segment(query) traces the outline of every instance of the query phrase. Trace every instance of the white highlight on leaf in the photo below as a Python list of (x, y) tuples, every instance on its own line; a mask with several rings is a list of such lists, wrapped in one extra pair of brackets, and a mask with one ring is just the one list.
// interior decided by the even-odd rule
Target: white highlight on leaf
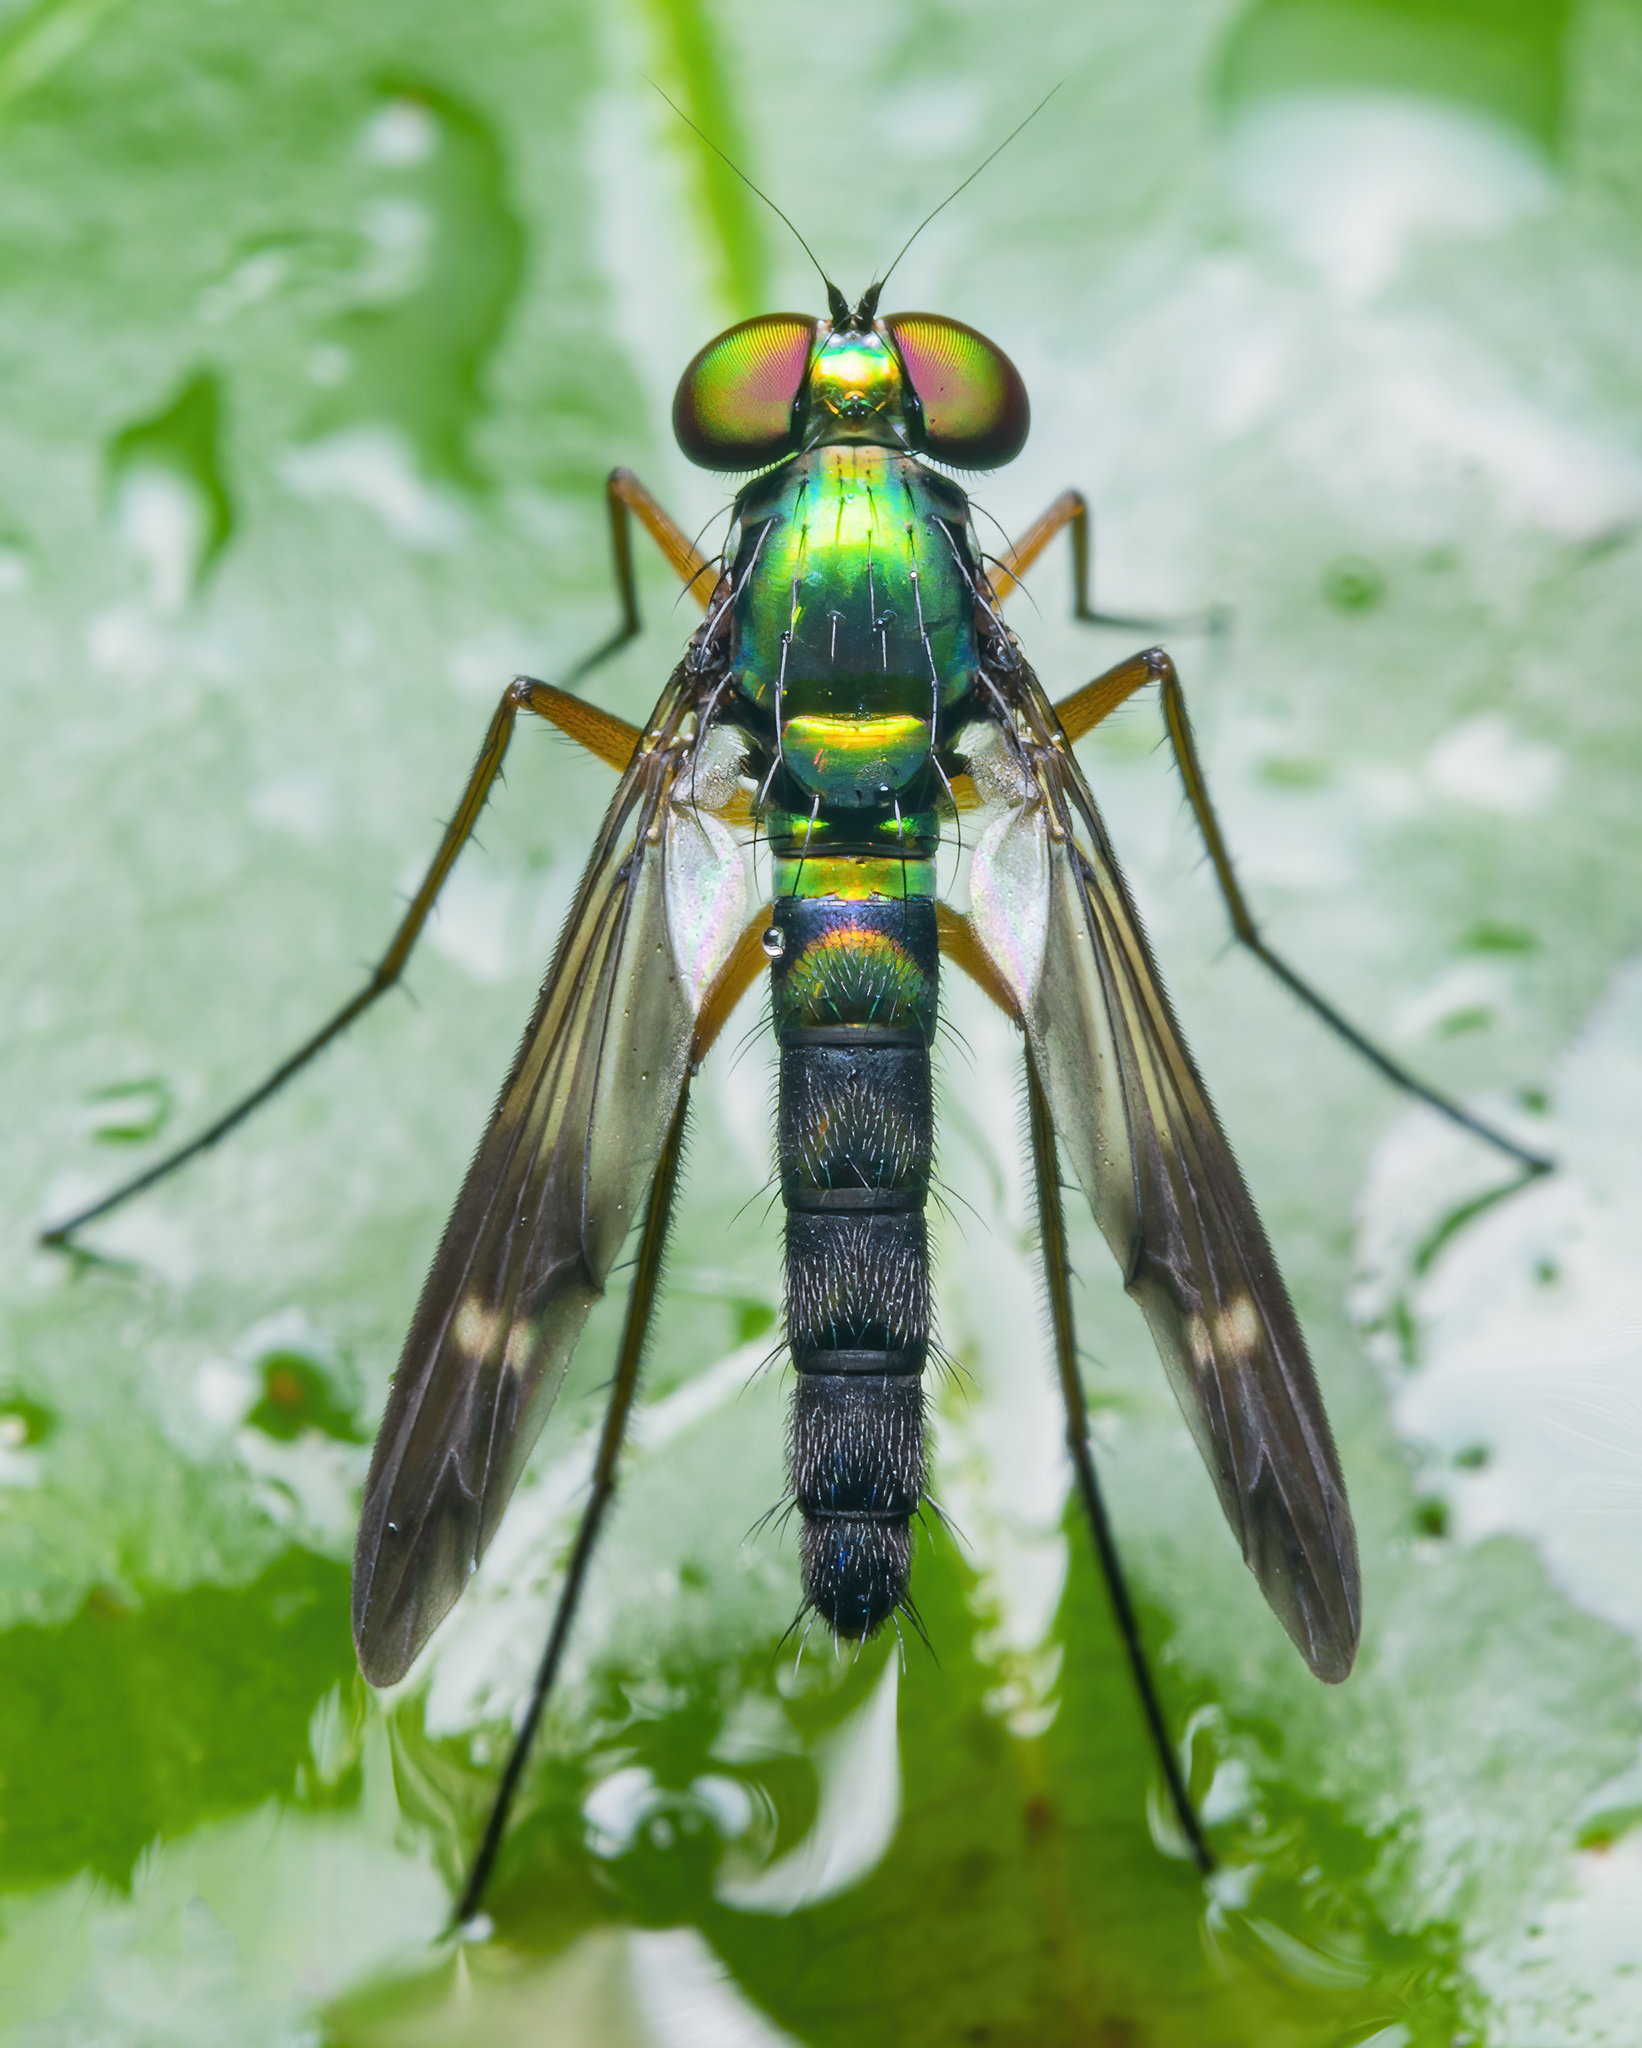
[[(515, 919), (519, 881), (517, 874), (471, 860), (459, 864), (443, 887), (425, 932), (428, 945), (483, 985), (504, 982), (514, 966), (519, 920)], [(424, 868), (419, 864), (400, 875), (400, 892), (407, 902), (421, 882)]]
[(1424, 763), (1427, 780), (1442, 793), (1468, 804), (1523, 817), (1542, 809), (1554, 794), (1563, 773), (1565, 757), (1559, 748), (1521, 736), (1497, 713), (1483, 713), (1462, 723), (1437, 740)]
[(0, 1492), (9, 1489), (31, 1490), (40, 1487), (42, 1476), (39, 1456), (24, 1441), (25, 1426), (18, 1417), (0, 1418)]
[(1433, 983), (1405, 999), (1392, 1014), (1391, 1027), (1393, 1036), (1403, 1043), (1412, 1043), (1473, 1012), (1480, 1018), (1485, 1013), (1489, 1021), (1509, 1015), (1512, 1007), (1509, 975), (1500, 965), (1488, 961), (1466, 960), (1449, 967)]
[(203, 562), (212, 532), (213, 510), (193, 481), (171, 466), (158, 463), (138, 463), (121, 476), (115, 495), (115, 517), (120, 533), (144, 574), (150, 602), (162, 615), (178, 613), (188, 601)]
[(305, 369), (310, 381), (322, 389), (334, 389), (346, 382), (353, 372), (355, 361), (352, 351), (338, 343), (325, 341), (311, 350), (306, 360)]
[(884, 97), (878, 117), (883, 148), (907, 162), (950, 161), (953, 155), (974, 147), (989, 106), (983, 79), (953, 74), (943, 78), (921, 80)]
[(540, 634), (533, 634), (523, 624), (492, 622), (466, 638), (452, 642), (445, 656), (446, 673), (456, 695), (494, 706), (508, 682), (518, 674), (540, 674), (548, 661)]
[(258, 1391), (255, 1379), (245, 1363), (209, 1359), (197, 1372), (194, 1387), (195, 1397), (201, 1412), (213, 1426), (224, 1430), (237, 1427), (255, 1403)]
[(439, 122), (425, 105), (416, 100), (399, 98), (388, 101), (367, 123), (359, 137), (359, 154), (365, 161), (396, 169), (412, 168), (432, 157), (440, 144)]
[(900, 1820), (901, 1791), (897, 1721), (899, 1662), (891, 1655), (869, 1700), (818, 1747), (816, 1762), (820, 1780), (820, 1797), (815, 1822), (805, 1839), (750, 1880), (723, 1884), (716, 1893), (721, 1902), (746, 1912), (783, 1914), (810, 1907), (847, 1890), (875, 1868), (889, 1848)]
[(380, 198), (362, 209), (361, 224), (370, 245), (369, 260), (355, 280), (361, 296), (373, 302), (391, 302), (409, 297), (425, 283), (435, 234), (435, 217), (428, 207), (413, 199), (397, 196)]
[(291, 258), (288, 251), (277, 249), (261, 249), (248, 256), (200, 294), (199, 314), (209, 324), (220, 324), (242, 311), (267, 299), (284, 284), (291, 272)]
[(693, 1376), (670, 1394), (642, 1405), (636, 1412), (629, 1429), (629, 1441), (652, 1452), (670, 1442), (740, 1395), (762, 1363), (768, 1350), (767, 1341), (761, 1339), (735, 1349), (711, 1367)]
[(283, 481), (300, 496), (313, 500), (336, 499), (352, 501), (375, 513), (396, 539), (412, 549), (435, 552), (456, 547), (468, 527), (465, 512), (452, 495), (435, 489), (420, 475), (409, 439), (387, 424), (371, 423), (347, 427), (331, 435), (288, 450), (278, 465)]
[(693, 1779), (684, 1794), (659, 1787), (649, 1767), (635, 1764), (622, 1767), (597, 1783), (583, 1801), (583, 1815), (590, 1829), (589, 1846), (592, 1853), (607, 1860), (625, 1853), (651, 1814), (677, 1813), (682, 1805), (709, 1814), (716, 1832), (726, 1843), (741, 1839), (751, 1825), (755, 1812), (752, 1796), (740, 1781), (713, 1772)]
[(1268, 96), (1246, 110), (1236, 126), (1231, 153), (1233, 180), (1246, 207), (1295, 255), (1322, 274), (1344, 300), (1359, 300), (1377, 291), (1394, 276), (1413, 240), (1424, 231), (1487, 236), (1548, 205), (1556, 189), (1547, 165), (1522, 136), (1487, 117), (1438, 100), (1387, 92), (1320, 90)]
[[(1642, 960), (1620, 969), (1596, 1015), (1560, 1061), (1554, 1081), (1555, 1126), (1548, 1131), (1514, 1126), (1525, 1139), (1557, 1159), (1557, 1171), (1479, 1214), (1445, 1243), (1427, 1271), (1415, 1271), (1416, 1251), (1445, 1216), (1500, 1182), (1496, 1164), (1425, 1109), (1402, 1117), (1380, 1144), (1360, 1207), (1353, 1312), (1387, 1378), (1398, 1434), (1425, 1457), (1424, 1483), (1447, 1500), (1453, 1537), (1466, 1544), (1511, 1531), (1534, 1539), (1554, 1578), (1578, 1604), (1642, 1640), (1642, 1584), (1635, 1567), (1642, 1487), (1642, 1210), (1635, 1163), (1642, 1148)], [(1400, 1302), (1415, 1346), (1411, 1370), (1392, 1310)]]
[(332, 793), (327, 776), (309, 771), (298, 770), (266, 780), (252, 792), (249, 804), (250, 815), (258, 822), (309, 843), (320, 841), (329, 829), (332, 812)]
[(747, 2001), (722, 1963), (695, 1928), (633, 1933), (628, 1946), (634, 1993), (654, 2048), (799, 2048), (793, 2037), (778, 2028)]
[(635, 1837), (655, 1790), (655, 1780), (649, 1768), (635, 1764), (618, 1769), (597, 1783), (583, 1800), (583, 1816), (590, 1830), (588, 1845), (592, 1853), (606, 1859), (623, 1853)]
[(166, 670), (169, 652), (166, 637), (139, 605), (118, 605), (93, 616), (87, 628), (87, 652), (93, 668), (100, 673), (117, 677), (123, 685), (148, 682)]

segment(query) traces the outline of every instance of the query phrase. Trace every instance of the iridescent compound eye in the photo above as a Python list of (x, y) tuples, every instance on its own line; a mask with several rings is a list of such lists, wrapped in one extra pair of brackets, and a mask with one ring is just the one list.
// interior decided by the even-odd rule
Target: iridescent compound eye
[(760, 468), (798, 447), (795, 407), (803, 385), (811, 347), (821, 323), (797, 314), (769, 314), (740, 323), (710, 342), (690, 363), (679, 383), (673, 406), (673, 427), (680, 447), (691, 461), (710, 470), (739, 471)]
[(1005, 354), (977, 331), (956, 320), (924, 313), (904, 313), (886, 317), (879, 323), (896, 348), (922, 415), (922, 447), (938, 460), (959, 468), (993, 469), (1011, 461), (1024, 445), (1031, 418), (1023, 380)]

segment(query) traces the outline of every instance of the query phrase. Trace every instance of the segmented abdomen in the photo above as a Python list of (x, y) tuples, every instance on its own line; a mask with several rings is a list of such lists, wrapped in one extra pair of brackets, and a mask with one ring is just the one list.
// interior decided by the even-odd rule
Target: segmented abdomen
[(910, 1520), (920, 1504), (925, 1468), (921, 1377), (930, 1340), (925, 1210), (931, 1165), (930, 1043), (935, 1019), (937, 960), (934, 905), (928, 898), (779, 897), (774, 915), (784, 943), (775, 971), (775, 1013), (780, 1042), (779, 1163), (786, 1218), (787, 1331), (797, 1375), (790, 1445), (790, 1475), (803, 1522), (801, 1564), (807, 1601), (837, 1634), (857, 1639), (870, 1633), (905, 1599), (911, 1560)]

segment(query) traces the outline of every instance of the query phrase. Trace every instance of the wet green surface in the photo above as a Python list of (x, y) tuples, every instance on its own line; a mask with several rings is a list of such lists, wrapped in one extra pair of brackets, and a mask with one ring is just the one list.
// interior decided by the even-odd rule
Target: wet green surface
[[(0, 15), (0, 549), (5, 1191), (0, 1247), (0, 2027), (23, 2044), (915, 2042), (1627, 2045), (1642, 1962), (1633, 1451), (1642, 1438), (1635, 1288), (1641, 699), (1637, 698), (1642, 21), (1633, 7), (1185, 6), (888, 7), (702, 4), (128, 8), (65, 0)], [(1034, 440), (975, 495), (1011, 531), (1072, 482), (1096, 507), (1099, 598), (1128, 612), (1230, 606), (1227, 641), (1175, 643), (1229, 834), (1270, 936), (1421, 1071), (1559, 1154), (1559, 1176), (1507, 1200), (1492, 1160), (1407, 1110), (1235, 956), (1143, 704), (1084, 750), (1182, 1014), (1290, 1275), (1335, 1422), (1365, 1550), (1365, 1648), (1344, 1689), (1315, 1686), (1258, 1600), (1091, 1224), (1074, 1225), (1103, 1473), (1223, 1869), (1205, 1889), (1175, 1853), (1066, 1485), (1037, 1299), (1009, 1032), (960, 992), (942, 1074), (942, 1339), (938, 1487), (963, 1539), (923, 1538), (914, 1585), (932, 1642), (846, 1664), (782, 1640), (797, 1594), (791, 1534), (748, 1532), (781, 1491), (782, 1382), (758, 1371), (778, 1307), (778, 1226), (766, 1208), (770, 1058), (751, 1007), (703, 1078), (670, 1289), (627, 1485), (493, 1897), (495, 1935), (454, 1955), (440, 1933), (545, 1626), (620, 1315), (604, 1308), (488, 1565), (405, 1688), (375, 1700), (352, 1673), (345, 1576), (368, 1442), (426, 1264), (563, 913), (609, 779), (528, 733), (410, 982), (219, 1155), (87, 1235), (95, 1260), (40, 1253), (32, 1234), (196, 1126), (312, 1029), (380, 949), (510, 674), (560, 675), (611, 627), (600, 478), (629, 463), (697, 530), (725, 501), (669, 447), (672, 380), (712, 331), (754, 309), (817, 303), (803, 257), (641, 82), (646, 71), (763, 178), (851, 289), (1059, 78), (1052, 106), (910, 254), (890, 297), (971, 320), (1012, 352), (1033, 391)], [(641, 718), (691, 624), (646, 559), (647, 632), (598, 690), (615, 712)], [(1015, 622), (1057, 692), (1128, 650), (1068, 626), (1052, 560)]]
[(292, 1792), (302, 1771), (311, 1770), (310, 1719), (327, 1692), (356, 1684), (346, 1618), (346, 1574), (335, 1561), (293, 1548), (247, 1586), (201, 1586), (133, 1601), (97, 1588), (73, 1621), (55, 1628), (14, 1627), (0, 1645), (0, 1751), (8, 1762), (0, 1812), (6, 1889), (32, 1889), (88, 1871), (118, 1890), (128, 1887), (137, 1859), (147, 1846)]

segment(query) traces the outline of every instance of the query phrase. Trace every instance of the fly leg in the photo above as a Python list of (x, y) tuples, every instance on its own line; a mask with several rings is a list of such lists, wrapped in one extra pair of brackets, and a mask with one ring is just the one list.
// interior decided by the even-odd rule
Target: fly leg
[(707, 609), (714, 587), (713, 563), (700, 552), (649, 491), (625, 468), (617, 467), (607, 479), (606, 490), (613, 563), (622, 618), (615, 631), (571, 670), (564, 680), (574, 683), (590, 673), (641, 632), (641, 623), (632, 553), (632, 518), (639, 520), (702, 609)]
[(1200, 1871), (1206, 1876), (1216, 1867), (1183, 1777), (1156, 1692), (1127, 1583), (1110, 1526), (1092, 1454), (1088, 1410), (1077, 1359), (1070, 1290), (1071, 1281), (1057, 1155), (1049, 1108), (1029, 1046), (1026, 1061), (1030, 1126), (1041, 1244), (1059, 1377), (1066, 1414), (1066, 1439), (1082, 1502), (1143, 1713), (1174, 1811)]
[(771, 964), (764, 942), (773, 922), (774, 904), (766, 903), (750, 918), (734, 948), (703, 996), (693, 1035), (689, 1069), (692, 1074), (698, 1072), (706, 1056), (741, 999)]
[[(1206, 1875), (1216, 1867), (1185, 1783), (1156, 1692), (1134, 1608), (1105, 1507), (1091, 1449), (1088, 1411), (1078, 1364), (1071, 1301), (1071, 1280), (1057, 1155), (1048, 1105), (1029, 1046), (1026, 1057), (1030, 1126), (1041, 1243), (1058, 1371), (1067, 1420), (1066, 1439), (1081, 1499), (1147, 1728), (1178, 1821), (1200, 1870)], [(1018, 1025), (1021, 1020), (1014, 1000), (964, 916), (943, 904), (937, 906), (940, 953), (963, 971)]]
[(1000, 605), (1021, 583), (1028, 569), (1062, 530), (1068, 531), (1073, 571), (1073, 618), (1082, 623), (1147, 632), (1224, 632), (1228, 615), (1219, 607), (1169, 620), (1145, 619), (1107, 613), (1094, 608), (1091, 603), (1092, 565), (1092, 524), (1085, 498), (1073, 489), (1063, 492), (991, 569), (990, 580)]
[[(556, 1676), (604, 1514), (614, 1493), (617, 1461), (636, 1392), (648, 1329), (656, 1299), (677, 1177), (688, 1095), (687, 1078), (652, 1184), (620, 1349), (595, 1464), (591, 1494), (576, 1535), (564, 1585), (526, 1713), (518, 1731), (477, 1852), (452, 1920), (458, 1927), (476, 1912), (497, 1854), (517, 1787)], [(773, 913), (767, 904), (748, 922), (741, 938), (703, 999), (694, 1035), (690, 1071), (697, 1071), (740, 998), (768, 963), (761, 941)]]
[(226, 1136), (280, 1089), (397, 982), (458, 855), (473, 830), (501, 770), (519, 713), (526, 710), (550, 722), (608, 764), (625, 769), (641, 736), (637, 730), (553, 686), (520, 677), (509, 686), (496, 709), (459, 805), (446, 829), (438, 849), (386, 952), (362, 987), (259, 1084), (195, 1136), (72, 1217), (42, 1233), (43, 1244), (64, 1248), (79, 1230), (164, 1179)]
[(1422, 1101), (1460, 1127), (1483, 1139), (1514, 1161), (1529, 1179), (1552, 1170), (1553, 1162), (1530, 1151), (1418, 1077), (1374, 1043), (1266, 943), (1242, 893), (1208, 790), (1178, 675), (1171, 658), (1160, 648), (1152, 648), (1123, 662), (1055, 707), (1068, 738), (1075, 741), (1148, 681), (1159, 684), (1166, 729), (1189, 804), (1212, 865), (1236, 939), (1329, 1028), (1396, 1087)]
[[(242, 1123), (397, 983), (427, 919), (498, 778), (520, 709), (539, 715), (618, 772), (625, 772), (642, 736), (638, 729), (557, 687), (520, 676), (508, 687), (492, 720), (461, 801), (430, 866), (383, 957), (361, 989), (251, 1091), (197, 1135), (77, 1214), (41, 1233), (43, 1245), (65, 1248), (80, 1229), (165, 1179)], [(611, 473), (606, 488), (613, 561), (623, 620), (615, 633), (572, 669), (566, 681), (575, 682), (606, 660), (642, 629), (632, 559), (631, 520), (638, 519), (705, 610), (710, 599), (712, 565), (631, 472), (620, 467)]]
[(485, 1830), (451, 1921), (458, 1927), (475, 1914), (494, 1865), (512, 1803), (543, 1712), (554, 1684), (604, 1516), (614, 1495), (620, 1451), (637, 1390), (648, 1331), (657, 1295), (677, 1178), (688, 1103), (687, 1081), (660, 1156), (649, 1198), (620, 1347), (595, 1461), (590, 1497), (581, 1517), (548, 1640), (529, 1700), (493, 1802)]

